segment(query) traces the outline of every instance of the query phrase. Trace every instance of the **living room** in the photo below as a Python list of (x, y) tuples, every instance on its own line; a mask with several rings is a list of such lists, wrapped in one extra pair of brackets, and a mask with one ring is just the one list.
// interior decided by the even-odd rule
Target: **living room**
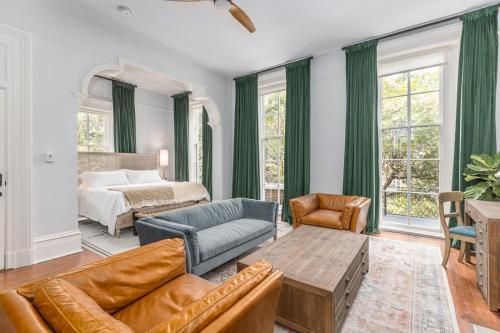
[(8, 332), (111, 331), (160, 332), (495, 332), (500, 330), (500, 119), (497, 115), (498, 3), (486, 0), (406, 1), (387, 0), (383, 4), (363, 1), (253, 1), (245, 0), (153, 1), (111, 0), (65, 1), (3, 0), (0, 15), (0, 330)]

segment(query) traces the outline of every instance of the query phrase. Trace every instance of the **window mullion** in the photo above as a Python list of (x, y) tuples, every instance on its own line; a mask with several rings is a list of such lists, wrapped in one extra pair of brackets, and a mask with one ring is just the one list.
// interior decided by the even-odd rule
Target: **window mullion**
[(411, 106), (412, 108), (411, 101), (411, 81), (410, 83), (411, 76), (410, 72), (407, 72), (407, 127), (407, 170), (407, 224), (410, 225), (411, 217), (411, 189), (412, 191), (411, 184)]

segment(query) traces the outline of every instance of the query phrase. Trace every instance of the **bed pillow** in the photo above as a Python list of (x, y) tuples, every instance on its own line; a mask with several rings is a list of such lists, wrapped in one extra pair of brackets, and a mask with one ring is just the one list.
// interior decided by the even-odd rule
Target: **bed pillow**
[(114, 171), (92, 172), (83, 172), (79, 177), (82, 183), (86, 186), (104, 186), (121, 185), (125, 185), (130, 183), (127, 177), (125, 170), (118, 170)]
[(127, 177), (130, 183), (133, 184), (146, 183), (150, 183), (161, 182), (162, 180), (157, 169), (149, 170), (128, 170), (127, 168), (126, 173)]

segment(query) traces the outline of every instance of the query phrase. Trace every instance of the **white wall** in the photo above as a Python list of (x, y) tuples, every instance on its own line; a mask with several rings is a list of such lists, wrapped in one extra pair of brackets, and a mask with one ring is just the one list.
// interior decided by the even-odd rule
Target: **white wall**
[[(73, 92), (80, 90), (83, 78), (91, 69), (97, 66), (117, 63), (120, 56), (184, 82), (203, 87), (221, 111), (226, 108), (226, 80), (194, 64), (170, 50), (158, 47), (145, 40), (121, 34), (79, 17), (74, 13), (63, 11), (56, 1), (12, 0), (3, 0), (0, 12), (0, 22), (31, 33), (33, 37), (33, 117), (34, 185), (33, 193), (34, 209), (33, 232), (36, 246), (37, 238), (77, 230), (77, 195), (75, 189), (77, 185), (76, 118), (78, 101)], [(44, 163), (44, 152), (55, 152), (55, 163)], [(214, 160), (214, 167), (220, 167), (219, 162)], [(214, 182), (223, 182), (219, 177)], [(214, 189), (222, 188), (217, 185)]]
[[(168, 179), (174, 179), (174, 166), (173, 162), (175, 158), (174, 146), (173, 101), (171, 97), (138, 87), (135, 90), (136, 137), (137, 153), (158, 153), (160, 149), (165, 148), (169, 150), (170, 164), (166, 171), (166, 175)], [(91, 98), (109, 102), (112, 102), (112, 86), (111, 81), (98, 78), (93, 78), (89, 85), (89, 95)]]

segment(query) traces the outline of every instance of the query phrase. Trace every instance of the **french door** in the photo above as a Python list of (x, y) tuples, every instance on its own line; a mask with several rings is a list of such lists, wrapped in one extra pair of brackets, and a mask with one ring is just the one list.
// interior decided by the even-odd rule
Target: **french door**
[(380, 107), (380, 115), (381, 190), (382, 224), (413, 229), (422, 229), (432, 231), (439, 230), (437, 197), (440, 187), (441, 106), (442, 66), (432, 66), (381, 76), (380, 81), (381, 90)]

